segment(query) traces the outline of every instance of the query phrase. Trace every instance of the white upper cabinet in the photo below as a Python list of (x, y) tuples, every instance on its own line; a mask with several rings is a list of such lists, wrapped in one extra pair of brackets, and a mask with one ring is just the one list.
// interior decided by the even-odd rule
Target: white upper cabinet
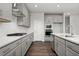
[(55, 15), (51, 14), (53, 15), (45, 15), (45, 23), (48, 24), (58, 23), (62, 23), (63, 21), (63, 15)]
[(62, 15), (53, 15), (54, 21), (52, 22), (63, 22), (63, 18)]
[(0, 3), (0, 18), (2, 18), (10, 20), (12, 19), (12, 4), (10, 3)]

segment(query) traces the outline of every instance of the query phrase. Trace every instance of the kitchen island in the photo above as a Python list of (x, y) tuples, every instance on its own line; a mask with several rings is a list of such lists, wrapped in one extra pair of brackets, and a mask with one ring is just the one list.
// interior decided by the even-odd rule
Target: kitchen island
[(53, 48), (57, 55), (62, 56), (79, 56), (79, 35), (74, 35), (67, 37), (66, 36), (66, 35), (70, 35), (71, 34), (58, 33), (60, 34), (56, 33), (52, 33), (53, 37)]
[(33, 39), (33, 37), (34, 33), (32, 32), (33, 33), (28, 33), (24, 35), (20, 36), (7, 36), (5, 35), (0, 38), (0, 55), (3, 56), (24, 56), (27, 51), (32, 43)]

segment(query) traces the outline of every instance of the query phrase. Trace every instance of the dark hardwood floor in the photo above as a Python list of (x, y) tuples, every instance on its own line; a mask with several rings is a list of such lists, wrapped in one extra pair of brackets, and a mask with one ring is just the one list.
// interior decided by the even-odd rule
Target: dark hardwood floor
[(41, 42), (35, 41), (37, 42), (33, 42), (33, 43), (29, 49), (26, 55), (27, 56), (55, 56), (57, 55), (53, 52), (55, 51), (52, 51), (51, 47), (51, 43), (49, 42)]

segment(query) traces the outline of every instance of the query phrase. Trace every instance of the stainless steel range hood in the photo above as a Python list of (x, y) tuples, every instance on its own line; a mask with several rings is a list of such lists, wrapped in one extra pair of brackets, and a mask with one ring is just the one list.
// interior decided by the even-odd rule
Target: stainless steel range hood
[(25, 15), (18, 9), (12, 9), (12, 14), (17, 17), (17, 16), (24, 17)]
[(12, 15), (16, 16), (17, 17), (24, 17), (25, 16), (22, 11), (18, 8), (18, 4), (16, 3), (12, 3)]

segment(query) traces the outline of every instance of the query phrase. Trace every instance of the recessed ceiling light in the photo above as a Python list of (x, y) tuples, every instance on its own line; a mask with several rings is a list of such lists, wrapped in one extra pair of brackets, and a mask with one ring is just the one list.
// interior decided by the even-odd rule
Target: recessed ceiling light
[(38, 5), (34, 5), (34, 7), (38, 7)]
[(14, 3), (14, 7), (16, 7), (16, 3)]
[(60, 7), (60, 5), (57, 5), (57, 7)]

